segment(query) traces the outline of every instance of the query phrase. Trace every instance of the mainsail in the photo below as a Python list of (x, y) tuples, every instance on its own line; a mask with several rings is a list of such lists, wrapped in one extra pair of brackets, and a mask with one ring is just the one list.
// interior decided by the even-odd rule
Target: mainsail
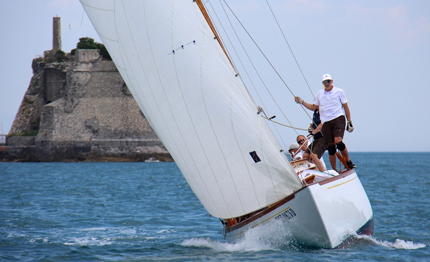
[(257, 108), (240, 79), (236, 74), (229, 60), (195, 1), (187, 0), (136, 0), (132, 1), (116, 0), (80, 0), (101, 39), (105, 45), (132, 94), (153, 128), (174, 159), (193, 191), (210, 214), (220, 218), (238, 217), (260, 209), (284, 198), (301, 187), (301, 183), (288, 161), (264, 119), (257, 114)]

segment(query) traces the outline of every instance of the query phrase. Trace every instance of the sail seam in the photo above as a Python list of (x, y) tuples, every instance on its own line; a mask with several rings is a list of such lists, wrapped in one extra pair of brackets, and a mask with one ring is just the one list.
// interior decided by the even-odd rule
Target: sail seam
[(115, 12), (114, 8), (113, 10), (102, 8), (97, 7), (89, 5), (85, 3), (81, 0), (80, 2), (82, 2), (80, 3), (88, 7), (98, 10), (113, 12)]
[(109, 38), (99, 33), (99, 35), (100, 37), (113, 42), (118, 42), (116, 43), (120, 42), (118, 40)]
[[(202, 177), (201, 171), (200, 173), (198, 166), (195, 161), (192, 154), (191, 153), (187, 143), (185, 143), (185, 140), (180, 128), (177, 122), (177, 120), (171, 108), (169, 103), (168, 102), (173, 117), (175, 121), (175, 123), (187, 150), (191, 160), (200, 178), (201, 182), (204, 186), (207, 192), (209, 192), (208, 187), (208, 186), (205, 182), (205, 181)], [(188, 115), (193, 125), (193, 129), (195, 130), (195, 127), (192, 118), (189, 114), (189, 111), (185, 102), (182, 91), (182, 88), (180, 84), (176, 66), (175, 67), (175, 71), (177, 83), (182, 96), (182, 99), (186, 108), (187, 108)], [(210, 199), (213, 205), (219, 214), (219, 212), (218, 208), (211, 194), (209, 194)], [(172, 18), (171, 23), (171, 28), (172, 48), (173, 50), (173, 20)], [(172, 58), (174, 65), (176, 61), (174, 55)], [(167, 101), (169, 97), (165, 94)], [(172, 15), (173, 17), (174, 13), (172, 8)], [(164, 89), (164, 85), (161, 86), (163, 86), (162, 90), (165, 91)], [(197, 186), (198, 185), (197, 181), (195, 182)], [(198, 139), (200, 144), (201, 146), (201, 143), (199, 139)], [(159, 75), (160, 79), (160, 83), (161, 82), (161, 78)], [(195, 188), (199, 188), (200, 187), (196, 186)], [(190, 176), (193, 178), (194, 180), (194, 176)], [(158, 70), (157, 68), (157, 72), (158, 74)], [(201, 195), (204, 196), (204, 194)], [(212, 172), (213, 174), (213, 169)]]
[[(217, 178), (214, 174), (215, 174), (214, 169), (209, 159), (201, 140), (200, 135), (196, 132), (195, 133), (196, 137), (202, 151), (205, 157), (209, 167), (212, 175), (215, 180), (225, 204), (228, 209), (227, 201), (219, 185), (219, 182)], [(177, 70), (175, 57), (173, 57), (173, 61), (175, 65), (175, 70), (176, 78), (178, 85), (182, 98), (185, 108), (186, 106), (186, 111), (192, 125), (192, 130), (196, 130), (196, 126), (193, 119), (194, 119), (191, 115), (188, 107), (183, 93), (183, 89), (180, 81), (179, 80), (179, 76)], [(201, 176), (201, 172), (199, 172), (200, 178)], [(231, 217), (231, 212), (229, 209), (229, 211)], [(208, 176), (208, 173), (204, 175)], [(204, 181), (204, 178), (200, 180)], [(201, 42), (204, 43), (203, 39)], [(214, 133), (214, 134), (216, 138), (215, 131)], [(206, 187), (206, 183), (204, 183), (205, 185)], [(207, 110), (204, 111), (207, 112)], [(208, 119), (210, 119), (209, 116)]]
[[(260, 199), (256, 196), (258, 195), (255, 186), (254, 181), (253, 179), (245, 158), (242, 152), (244, 152), (244, 151), (241, 147), (238, 141), (236, 133), (234, 126), (233, 111), (232, 112), (233, 108), (234, 107), (230, 106), (230, 121), (234, 137), (234, 140), (239, 151), (245, 167), (247, 171), (245, 172), (247, 173), (252, 185), (253, 190), (255, 195), (255, 199), (261, 207), (265, 205), (260, 203)], [(236, 192), (238, 192), (237, 186), (232, 173), (231, 172), (230, 168), (227, 163), (227, 167), (229, 171), (231, 179), (235, 188)], [(210, 25), (213, 25), (208, 13), (207, 14), (205, 10), (205, 18), (206, 20), (209, 24), (212, 30), (214, 30), (212, 26)], [(239, 201), (244, 213), (247, 213), (244, 209), (242, 200), (240, 195), (239, 194), (238, 199)], [(222, 155), (226, 163), (228, 162), (226, 158), (225, 157), (224, 153), (221, 149)], [(219, 139), (214, 132), (218, 145), (220, 145)], [(212, 123), (208, 117), (212, 130), (214, 130), (214, 128)], [(233, 99), (231, 99), (231, 91), (230, 93), (230, 104), (232, 103)], [(226, 52), (227, 52), (222, 45), (221, 45), (225, 53)], [(235, 68), (233, 64), (231, 60), (230, 62), (233, 66), (234, 70)], [(252, 98), (248, 92), (249, 98), (250, 96), (252, 100)], [(217, 41), (221, 41), (220, 37), (219, 40)], [(205, 102), (205, 106), (206, 108), (206, 104)], [(209, 4), (211, 4), (210, 1)], [(227, 57), (229, 57), (228, 54)]]
[[(220, 0), (220, 3), (229, 22), (238, 39), (241, 44), (243, 49), (247, 55), (249, 60), (254, 67), (254, 69), (256, 72), (258, 76), (260, 76), (245, 49), (232, 24), (226, 12), (224, 7)], [(264, 155), (266, 154), (262, 148), (263, 146), (262, 140), (261, 142), (263, 132), (261, 132), (261, 125), (262, 124), (267, 124), (264, 122), (260, 122), (261, 124), (259, 125), (257, 125), (260, 142), (260, 152)], [(274, 188), (275, 188), (274, 181), (272, 177), (272, 173), (271, 173), (267, 163), (267, 159), (264, 157), (262, 158), (265, 159), (261, 164), (263, 164), (268, 172), (269, 176), (268, 176)], [(252, 97), (241, 76), (240, 74), (241, 83), (242, 82), (249, 96), (254, 104), (255, 105), (256, 104)], [(232, 124), (233, 130), (237, 142), (237, 138), (233, 123)], [(250, 178), (253, 184), (254, 190), (255, 192), (255, 188), (252, 177), (251, 175)], [(233, 49), (236, 53), (237, 55), (236, 49), (235, 49), (233, 44), (231, 43)], [(229, 41), (231, 42), (231, 41), (226, 32), (225, 32)], [(246, 69), (242, 64), (246, 73), (247, 75), (248, 73)], [(265, 86), (266, 86), (264, 82), (261, 78), (260, 79)], [(242, 63), (242, 62), (239, 56), (238, 57), (240, 62)], [(251, 79), (251, 84), (255, 87)], [(275, 193), (276, 197), (279, 198), (276, 192)], [(222, 27), (222, 23), (220, 21), (221, 25)], [(258, 124), (259, 120), (257, 120)], [(231, 114), (232, 116), (232, 111)]]
[[(173, 144), (169, 146), (175, 146), (176, 148), (176, 152), (180, 152), (179, 148), (172, 136), (171, 133), (172, 133), (169, 127), (170, 126), (166, 124), (166, 121), (163, 114), (161, 114), (161, 118), (164, 125), (167, 129), (167, 134), (164, 135), (157, 129), (152, 125), (154, 130), (157, 134), (157, 135), (161, 137), (161, 136), (170, 135), (170, 140), (174, 142), (173, 143)], [(137, 79), (132, 66), (129, 66), (130, 70), (123, 69), (128, 76), (130, 71), (134, 77), (133, 78), (138, 86), (140, 86), (139, 82), (135, 80)], [(186, 169), (190, 170), (185, 161), (183, 156), (180, 153), (179, 155), (174, 157), (181, 157), (182, 159), (182, 163), (185, 163), (185, 165)], [(134, 40), (131, 31), (130, 34), (133, 44), (134, 45), (136, 50), (137, 50), (135, 41)], [(125, 63), (124, 59), (126, 60), (129, 65), (130, 65), (129, 59), (122, 56), (121, 57), (123, 60), (124, 65)], [(137, 89), (143, 95), (141, 96), (145, 98), (148, 96), (146, 96), (142, 93), (143, 88), (142, 87)], [(144, 77), (146, 81), (148, 79), (146, 75), (145, 70), (142, 70)], [(151, 94), (154, 100), (156, 100), (151, 88), (149, 88)], [(138, 105), (144, 108), (146, 106), (141, 104), (139, 100), (135, 100), (140, 104)], [(139, 62), (143, 69), (143, 65), (141, 60), (139, 56), (138, 58)], [(148, 46), (152, 49), (150, 41), (148, 41)], [(122, 1), (121, 0), (124, 11), (125, 14), (124, 2)], [(130, 27), (128, 22), (126, 19), (129, 30), (130, 30)], [(124, 46), (120, 43), (119, 41), (119, 46)], [(147, 83), (149, 87), (151, 85), (147, 82)], [(118, 30), (116, 27), (117, 34), (118, 34)], [(157, 108), (158, 107), (158, 103), (156, 103)], [(160, 108), (157, 109), (161, 112)], [(145, 10), (144, 6), (143, 4), (143, 9)], [(151, 51), (152, 55), (154, 53)], [(148, 110), (152, 111), (150, 108)], [(123, 53), (126, 55), (126, 52)], [(125, 16), (126, 18), (127, 20), (127, 16)], [(146, 20), (146, 16), (144, 16), (145, 18)], [(148, 119), (151, 123), (150, 119)], [(201, 192), (200, 195), (202, 196)], [(147, 25), (147, 23), (144, 24)], [(155, 120), (157, 119), (156, 117)], [(204, 194), (203, 197), (204, 199)], [(115, 25), (116, 26), (116, 22)]]
[[(185, 167), (190, 171), (187, 172), (191, 173), (192, 172), (189, 166), (188, 165), (187, 161), (185, 161), (185, 156), (180, 152), (182, 152), (174, 139), (173, 140), (172, 132), (169, 125), (167, 124), (163, 114), (161, 114), (165, 125), (171, 138), (170, 138), (176, 148), (176, 152), (178, 152), (178, 157), (179, 155), (182, 159), (181, 163), (184, 163)], [(164, 86), (162, 82), (155, 58), (154, 59), (154, 54), (149, 36), (148, 37), (148, 44), (151, 51), (152, 56), (156, 71), (161, 84), (164, 95), (167, 101), (167, 96), (165, 92)], [(146, 14), (145, 17), (146, 32), (148, 33), (148, 24), (146, 21)], [(191, 176), (194, 181), (195, 185), (198, 185), (198, 182), (193, 178), (195, 177)], [(203, 195), (200, 191), (200, 198), (201, 197), (205, 198), (204, 193)], [(213, 205), (216, 209), (216, 205), (214, 203), (213, 199), (211, 199)], [(150, 89), (152, 94), (154, 98), (154, 100), (156, 100), (151, 88)], [(196, 186), (192, 189), (196, 189), (200, 190), (198, 186)], [(187, 147), (188, 154), (191, 155), (188, 148)], [(170, 111), (173, 113), (171, 108), (169, 104)], [(176, 126), (178, 126), (177, 122), (175, 120)], [(157, 102), (157, 106), (158, 108), (158, 104)], [(160, 108), (159, 111), (161, 112)]]
[[(228, 162), (222, 149), (221, 148), (220, 144), (219, 139), (215, 131), (214, 126), (212, 122), (209, 117), (208, 117), (211, 128), (213, 131), (217, 144), (220, 148), (221, 153), (224, 160), (229, 171), (230, 176), (236, 191), (236, 193), (238, 192), (237, 187), (230, 168), (228, 164), (227, 165)], [(238, 195), (238, 198), (242, 208), (243, 212), (246, 213), (246, 212), (243, 207), (243, 203), (242, 203), (240, 195)], [(203, 94), (203, 99), (205, 106), (207, 116), (208, 114), (208, 113), (206, 101), (205, 97)], [(200, 66), (201, 70), (200, 72), (201, 76), (201, 80), (202, 78), (202, 65)], [(203, 85), (203, 83), (201, 83), (201, 88)], [(230, 217), (233, 217), (233, 215), (230, 215)], [(202, 52), (202, 56), (204, 53), (205, 52)], [(241, 153), (242, 157), (243, 159), (243, 155)], [(245, 164), (246, 168), (249, 168), (246, 166)], [(203, 61), (203, 59), (200, 60)]]

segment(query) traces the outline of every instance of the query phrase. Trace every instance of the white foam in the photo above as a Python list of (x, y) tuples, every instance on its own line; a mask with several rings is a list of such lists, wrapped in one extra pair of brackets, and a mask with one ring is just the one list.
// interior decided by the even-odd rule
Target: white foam
[(362, 239), (366, 239), (378, 245), (379, 245), (390, 248), (403, 249), (417, 249), (426, 247), (426, 245), (421, 243), (415, 243), (412, 241), (407, 241), (399, 239), (395, 239), (394, 243), (387, 241), (380, 241), (371, 236), (361, 235), (360, 235), (356, 237)]
[(221, 242), (212, 240), (208, 238), (194, 238), (183, 241), (182, 246), (189, 246), (209, 248), (219, 251), (235, 252), (269, 250), (278, 250), (290, 242), (291, 235), (281, 221), (273, 221), (273, 223), (268, 223), (248, 231), (244, 235), (244, 237), (240, 239), (235, 243)]
[(70, 240), (69, 241), (64, 243), (65, 245), (76, 246), (100, 246), (111, 245), (112, 243), (111, 239), (107, 238), (108, 239), (103, 239), (92, 237), (81, 237), (79, 238), (70, 238)]
[[(183, 241), (181, 245), (184, 246), (188, 246), (208, 248), (218, 251), (236, 252), (270, 250), (282, 250), (286, 248), (296, 250), (300, 248), (293, 239), (291, 234), (282, 221), (275, 221), (255, 228), (246, 232), (243, 238), (239, 239), (236, 243), (223, 242), (209, 239), (210, 238), (194, 238)], [(417, 249), (426, 247), (426, 245), (421, 243), (415, 243), (412, 241), (408, 241), (397, 239), (393, 242), (376, 240), (373, 236), (362, 235), (358, 235), (354, 232), (351, 232), (351, 236), (353, 236), (357, 239), (361, 239), (382, 246), (389, 248), (402, 249)]]
[(38, 243), (42, 242), (44, 243), (48, 243), (49, 240), (48, 237), (43, 237), (45, 238), (39, 237), (35, 237), (37, 238), (33, 238), (29, 240), (29, 243)]
[(124, 234), (130, 235), (134, 235), (137, 234), (137, 230), (134, 228), (120, 228), (119, 231), (119, 233)]

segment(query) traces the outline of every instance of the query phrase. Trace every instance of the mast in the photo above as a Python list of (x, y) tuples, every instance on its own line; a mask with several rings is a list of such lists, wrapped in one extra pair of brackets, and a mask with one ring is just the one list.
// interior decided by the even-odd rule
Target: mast
[(217, 33), (216, 29), (211, 20), (209, 15), (206, 10), (201, 0), (194, 0), (197, 4), (206, 21), (210, 27), (214, 35), (214, 38), (217, 40), (225, 54), (229, 60), (233, 67), (234, 67), (232, 62), (226, 50), (223, 45), (218, 33)]

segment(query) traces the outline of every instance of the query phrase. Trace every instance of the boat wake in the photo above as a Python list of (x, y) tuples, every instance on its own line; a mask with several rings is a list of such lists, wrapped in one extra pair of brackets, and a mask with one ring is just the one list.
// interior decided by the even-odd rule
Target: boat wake
[[(226, 242), (222, 242), (208, 238), (194, 238), (183, 241), (181, 245), (187, 247), (199, 247), (212, 249), (216, 251), (225, 252), (261, 251), (262, 250), (293, 250), (298, 251), (318, 249), (303, 245), (294, 240), (292, 235), (282, 221), (271, 221), (271, 222), (248, 231), (244, 235), (244, 236), (234, 243)], [(358, 235), (354, 232), (351, 232), (351, 238), (339, 248), (342, 249), (354, 249), (361, 244), (374, 245), (389, 248), (410, 250), (423, 248), (427, 246), (421, 243), (417, 243), (396, 238), (394, 242), (377, 240), (374, 236)]]
[(269, 250), (297, 250), (299, 249), (291, 234), (285, 226), (282, 221), (274, 221), (245, 232), (243, 237), (236, 241), (235, 243), (214, 241), (208, 238), (194, 238), (183, 241), (182, 246), (186, 246), (210, 248), (217, 251), (235, 252)]
[(395, 241), (394, 242), (384, 241), (377, 240), (377, 239), (371, 236), (361, 235), (356, 235), (355, 238), (362, 241), (367, 242), (388, 248), (403, 249), (409, 250), (422, 248), (426, 247), (426, 245), (421, 243), (415, 243), (412, 241), (408, 241), (400, 239), (395, 239)]

